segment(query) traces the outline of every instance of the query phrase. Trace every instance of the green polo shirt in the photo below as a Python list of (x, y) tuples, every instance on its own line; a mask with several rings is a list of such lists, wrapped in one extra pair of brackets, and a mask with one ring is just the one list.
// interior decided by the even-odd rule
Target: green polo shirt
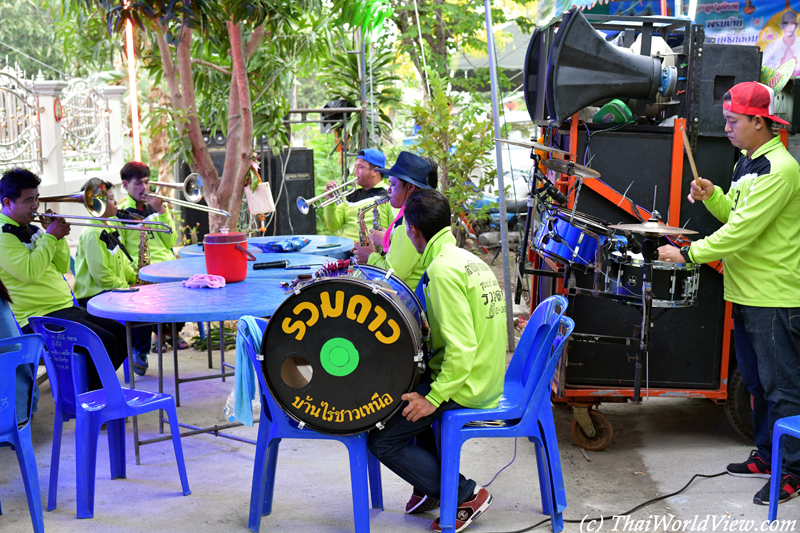
[(69, 286), (63, 276), (69, 270), (70, 260), (69, 248), (66, 239), (58, 239), (35, 225), (21, 226), (6, 215), (0, 214), (0, 223), (2, 227), (0, 234), (0, 278), (6, 286), (13, 301), (11, 308), (20, 326), (27, 325), (29, 317), (46, 315), (52, 312), (74, 306), (72, 294)]

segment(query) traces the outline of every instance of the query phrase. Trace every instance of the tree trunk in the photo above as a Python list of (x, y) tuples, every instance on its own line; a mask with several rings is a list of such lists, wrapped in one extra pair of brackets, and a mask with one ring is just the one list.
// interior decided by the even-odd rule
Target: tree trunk
[(230, 228), (234, 229), (240, 213), (245, 178), (247, 174), (252, 160), (253, 150), (253, 126), (251, 102), (244, 47), (242, 39), (241, 26), (229, 20), (227, 24), (231, 47), (232, 69), (233, 73), (231, 87), (231, 93), (236, 92), (239, 106), (239, 120), (232, 126), (240, 130), (241, 134), (234, 145), (236, 149), (231, 158), (227, 157), (233, 150), (228, 150), (226, 154), (226, 175), (230, 164), (232, 179), (223, 180), (220, 187), (220, 196), (227, 199), (228, 210), (231, 215)]

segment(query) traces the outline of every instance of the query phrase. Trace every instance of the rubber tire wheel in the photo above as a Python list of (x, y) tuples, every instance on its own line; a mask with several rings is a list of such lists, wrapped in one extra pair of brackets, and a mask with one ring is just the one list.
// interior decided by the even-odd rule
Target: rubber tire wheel
[(589, 411), (589, 417), (596, 431), (595, 437), (588, 437), (577, 420), (573, 420), (572, 429), (572, 436), (577, 445), (582, 448), (589, 451), (600, 451), (607, 447), (610, 442), (613, 435), (613, 431), (610, 423), (606, 417), (597, 411)]
[(747, 389), (740, 375), (738, 368), (735, 368), (728, 383), (728, 397), (724, 407), (727, 418), (733, 428), (748, 441), (752, 442), (754, 438), (752, 406), (751, 394)]

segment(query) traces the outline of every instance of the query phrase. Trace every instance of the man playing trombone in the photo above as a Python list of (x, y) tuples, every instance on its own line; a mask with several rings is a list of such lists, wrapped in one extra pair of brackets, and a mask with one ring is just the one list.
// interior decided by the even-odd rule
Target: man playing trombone
[[(150, 181), (150, 168), (142, 162), (128, 162), (122, 168), (120, 172), (123, 187), (127, 192), (127, 197), (120, 202), (120, 211), (117, 215), (121, 218), (129, 217), (152, 222), (160, 222), (168, 224), (174, 230), (170, 233), (162, 233), (148, 232), (147, 240), (148, 248), (149, 264), (152, 264), (175, 259), (172, 249), (176, 242), (178, 233), (172, 216), (168, 207), (161, 198), (152, 197), (149, 193)], [(136, 270), (147, 265), (141, 264), (140, 243), (142, 238), (138, 232), (122, 232), (122, 241), (126, 249), (137, 260)], [(147, 359), (144, 355), (138, 363), (137, 369), (147, 368)], [(179, 335), (177, 343), (179, 349), (185, 349), (189, 346)], [(165, 332), (164, 337), (158, 341), (162, 343), (166, 341), (172, 343), (171, 332)], [(179, 333), (185, 323), (177, 323)]]
[[(333, 234), (359, 242), (359, 226), (357, 218), (359, 210), (375, 202), (378, 198), (387, 194), (387, 190), (380, 186), (384, 176), (375, 169), (385, 167), (385, 155), (377, 149), (366, 149), (358, 152), (354, 170), (358, 188), (346, 196), (343, 202), (332, 203), (323, 208), (323, 218), (329, 231)], [(392, 207), (387, 203), (378, 206), (380, 220), (378, 226), (385, 228), (389, 226), (394, 218)], [(373, 212), (365, 213), (365, 225), (370, 226), (373, 222)], [(326, 192), (336, 188), (338, 184), (334, 181), (327, 183)]]
[[(114, 367), (118, 368), (127, 357), (125, 327), (117, 321), (88, 315), (85, 308), (75, 305), (70, 288), (63, 276), (69, 269), (70, 258), (68, 245), (64, 237), (70, 233), (70, 225), (62, 218), (53, 218), (45, 231), (32, 223), (39, 204), (38, 188), (41, 179), (28, 170), (18, 168), (6, 171), (0, 180), (0, 199), (2, 203), (0, 214), (0, 277), (7, 288), (12, 301), (11, 307), (24, 334), (34, 333), (27, 320), (32, 316), (46, 316), (75, 321), (88, 327), (98, 335), (103, 343)], [(100, 389), (102, 385), (92, 362), (87, 359), (89, 390)]]
[[(122, 186), (127, 192), (127, 197), (120, 202), (119, 210), (148, 221), (168, 223), (173, 230), (171, 233), (149, 233), (148, 243), (150, 263), (156, 263), (175, 259), (172, 249), (176, 242), (178, 233), (172, 216), (162, 199), (149, 196), (150, 176), (150, 168), (142, 162), (129, 162), (122, 167), (120, 174), (122, 181)], [(123, 243), (134, 258), (138, 256), (140, 239), (138, 233), (131, 234), (125, 233), (123, 237)]]
[[(75, 281), (74, 292), (80, 306), (85, 307), (89, 299), (97, 295), (114, 289), (127, 288), (136, 281), (136, 264), (124, 245), (119, 231), (109, 226), (108, 220), (117, 214), (117, 204), (111, 182), (104, 182), (106, 190), (106, 208), (101, 220), (93, 221), (92, 225), (81, 232), (75, 258)], [(150, 337), (151, 327), (146, 326), (132, 328), (133, 354), (133, 370), (139, 375), (144, 375), (147, 367), (147, 354), (150, 349)], [(138, 235), (138, 231), (128, 230)]]

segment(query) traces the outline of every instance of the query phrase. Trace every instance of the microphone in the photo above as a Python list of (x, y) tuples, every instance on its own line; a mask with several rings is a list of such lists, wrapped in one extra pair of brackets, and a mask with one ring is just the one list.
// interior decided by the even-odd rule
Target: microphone
[(559, 205), (563, 205), (567, 203), (567, 197), (552, 184), (553, 183), (546, 179), (541, 179), (542, 185), (538, 190), (539, 193), (543, 193), (554, 201)]
[(625, 231), (624, 233), (628, 240), (628, 246), (631, 252), (635, 254), (639, 254), (642, 253), (642, 245), (633, 235), (631, 231)]

